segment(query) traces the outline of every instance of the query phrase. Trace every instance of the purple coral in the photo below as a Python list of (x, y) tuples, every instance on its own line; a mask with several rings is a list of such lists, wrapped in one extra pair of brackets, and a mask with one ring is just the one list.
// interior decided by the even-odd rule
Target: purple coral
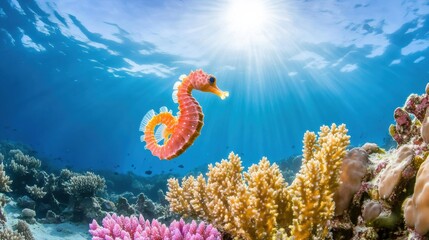
[(93, 240), (221, 240), (221, 235), (217, 229), (202, 222), (198, 224), (194, 221), (187, 225), (182, 219), (179, 221), (173, 221), (170, 225), (170, 227), (160, 223), (155, 219), (150, 222), (141, 215), (137, 218), (136, 216), (127, 217), (108, 214), (102, 221), (103, 226), (99, 226), (96, 220), (89, 224), (91, 236)]
[(426, 113), (426, 109), (429, 107), (429, 97), (426, 93), (420, 96), (416, 95), (412, 94), (414, 95), (410, 95), (406, 102), (405, 106), (405, 110), (410, 113), (414, 115), (415, 117), (421, 121), (423, 121), (424, 118)]
[(402, 145), (412, 141), (412, 144), (419, 145), (423, 142), (420, 124), (416, 124), (413, 120), (412, 115), (423, 124), (425, 116), (429, 108), (429, 83), (426, 87), (426, 93), (421, 95), (413, 94), (409, 96), (403, 108), (397, 108), (394, 113), (394, 117), (396, 124), (391, 126), (389, 130), (390, 134), (399, 145)]
[(412, 135), (412, 122), (411, 117), (408, 112), (407, 112), (401, 108), (396, 108), (394, 112), (394, 118), (396, 122), (396, 126), (395, 131), (392, 137), (393, 137), (398, 144), (402, 144), (406, 143), (411, 139)]

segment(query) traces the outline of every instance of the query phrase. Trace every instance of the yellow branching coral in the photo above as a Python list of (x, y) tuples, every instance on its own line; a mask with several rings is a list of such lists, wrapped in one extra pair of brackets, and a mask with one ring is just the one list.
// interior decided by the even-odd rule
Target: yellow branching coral
[(314, 152), (314, 151), (318, 150), (317, 141), (317, 137), (315, 133), (313, 132), (306, 131), (304, 135), (303, 144), (304, 144), (303, 149), (303, 157), (302, 162), (303, 160), (303, 165), (307, 162), (313, 158)]
[(279, 222), (290, 222), (291, 211), (289, 198), (287, 190), (287, 185), (277, 165), (271, 165), (265, 157), (256, 165), (252, 165), (247, 172), (243, 173), (243, 169), (240, 158), (232, 152), (227, 160), (223, 160), (215, 165), (209, 165), (209, 170), (207, 174), (207, 180), (201, 175), (196, 178), (191, 176), (183, 178), (181, 187), (177, 179), (169, 179), (168, 186), (167, 199), (170, 203), (171, 210), (180, 214), (202, 218), (222, 228), (234, 236), (246, 239), (269, 239)]
[(238, 239), (260, 240), (277, 239), (322, 239), (326, 237), (329, 231), (328, 222), (334, 215), (335, 205), (333, 198), (334, 192), (339, 187), (341, 166), (349, 141), (345, 124), (337, 127), (334, 123), (331, 128), (324, 126), (320, 127), (319, 138), (314, 132), (306, 132), (304, 136), (303, 161), (300, 171), (290, 187), (288, 187), (277, 165), (270, 163), (265, 157), (256, 165), (252, 165), (244, 174), (240, 158), (232, 152), (227, 159), (213, 165), (209, 165), (209, 170), (205, 179), (201, 174), (196, 178), (192, 176), (183, 178), (180, 185), (178, 180), (173, 178), (168, 180), (168, 190), (166, 198), (170, 203), (171, 210), (182, 215), (201, 218), (213, 224)]
[(340, 182), (339, 176), (341, 168), (342, 160), (346, 152), (346, 148), (349, 144), (349, 137), (345, 125), (336, 126), (334, 123), (331, 127), (323, 126), (320, 128), (319, 137), (316, 141), (316, 133), (308, 132), (304, 135), (303, 164), (294, 181), (288, 189), (292, 198), (293, 221), (291, 232), (295, 239), (323, 239), (328, 234), (328, 221), (332, 218), (335, 208), (335, 204), (333, 200), (333, 195)]

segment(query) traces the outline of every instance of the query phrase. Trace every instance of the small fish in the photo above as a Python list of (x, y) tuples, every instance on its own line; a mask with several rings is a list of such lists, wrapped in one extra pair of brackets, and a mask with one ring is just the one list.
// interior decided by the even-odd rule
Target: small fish
[(146, 172), (145, 170), (145, 174), (150, 175), (152, 174), (152, 171), (151, 170), (147, 170)]
[(130, 153), (127, 153), (127, 156), (130, 156)]
[(174, 170), (172, 169), (171, 167), (169, 170), (170, 172)]
[(114, 165), (114, 168), (119, 168), (120, 166), (118, 163), (115, 167)]
[(114, 175), (118, 175), (119, 173), (118, 172), (114, 172)]
[(292, 145), (291, 148), (294, 149), (295, 147), (295, 145)]
[(184, 168), (184, 165), (181, 164), (177, 167), (181, 168)]
[(134, 167), (134, 164), (132, 164), (131, 167)]

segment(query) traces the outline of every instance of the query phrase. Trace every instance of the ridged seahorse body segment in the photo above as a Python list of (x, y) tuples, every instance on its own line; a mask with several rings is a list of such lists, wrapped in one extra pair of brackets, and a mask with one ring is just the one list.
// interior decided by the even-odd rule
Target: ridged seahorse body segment
[[(182, 77), (182, 81), (175, 84), (173, 95), (173, 100), (177, 101), (179, 105), (179, 112), (177, 117), (172, 115), (172, 111), (168, 111), (166, 107), (160, 108), (160, 113), (156, 114), (154, 110), (150, 110), (143, 119), (139, 130), (145, 132), (141, 139), (146, 143), (146, 148), (150, 150), (154, 156), (169, 160), (178, 156), (184, 152), (188, 147), (192, 145), (195, 140), (200, 134), (203, 124), (204, 115), (201, 107), (197, 101), (192, 97), (191, 93), (194, 88), (203, 91), (212, 92), (224, 98), (229, 95), (227, 92), (223, 92), (218, 89), (214, 83), (215, 79), (214, 77), (205, 73), (201, 70), (194, 71), (187, 77)], [(207, 87), (205, 84), (213, 85)], [(210, 83), (211, 79), (214, 82)]]

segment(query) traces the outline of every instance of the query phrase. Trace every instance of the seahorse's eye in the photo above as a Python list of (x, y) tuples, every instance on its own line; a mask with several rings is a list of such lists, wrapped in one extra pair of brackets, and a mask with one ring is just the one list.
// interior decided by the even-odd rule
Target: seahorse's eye
[(209, 80), (211, 84), (215, 82), (216, 80), (217, 79), (213, 76), (210, 76)]

